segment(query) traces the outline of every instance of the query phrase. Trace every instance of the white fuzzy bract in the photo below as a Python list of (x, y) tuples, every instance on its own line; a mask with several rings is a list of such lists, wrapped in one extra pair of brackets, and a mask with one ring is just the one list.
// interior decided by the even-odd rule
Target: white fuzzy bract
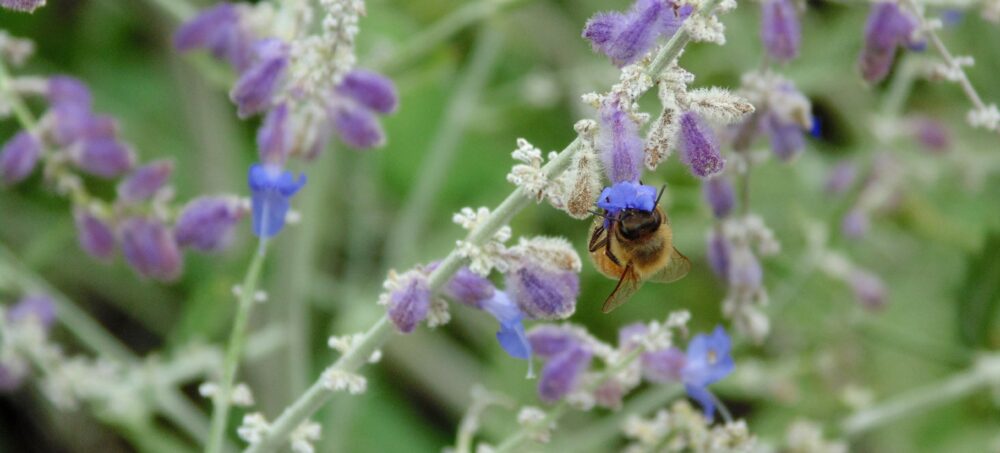
[(346, 391), (350, 394), (355, 395), (365, 392), (367, 388), (367, 381), (363, 376), (342, 370), (334, 367), (330, 367), (323, 373), (321, 378), (324, 386), (331, 391)]

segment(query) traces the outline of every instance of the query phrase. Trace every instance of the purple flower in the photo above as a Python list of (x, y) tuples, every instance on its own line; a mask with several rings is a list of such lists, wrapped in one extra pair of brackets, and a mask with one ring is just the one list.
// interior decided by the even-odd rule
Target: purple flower
[(119, 199), (126, 202), (136, 202), (148, 199), (155, 195), (168, 181), (173, 170), (173, 163), (168, 160), (160, 160), (138, 168), (126, 179), (118, 185), (117, 190)]
[(723, 233), (716, 228), (708, 233), (706, 257), (713, 272), (716, 276), (727, 281), (729, 277), (731, 246)]
[(512, 267), (505, 275), (506, 289), (524, 314), (531, 319), (565, 319), (575, 311), (577, 297), (579, 293), (579, 275), (571, 270), (560, 269), (525, 260)]
[(171, 281), (176, 279), (180, 276), (182, 265), (182, 258), (176, 241), (171, 231), (161, 221), (143, 217), (133, 217), (125, 220), (122, 224), (120, 230), (123, 253), (127, 262), (141, 276), (161, 281)]
[(275, 39), (266, 39), (254, 43), (255, 63), (243, 72), (230, 93), (230, 98), (238, 107), (238, 116), (243, 119), (270, 108), (275, 93), (288, 65), (289, 59), (287, 45), (279, 40)]
[(601, 125), (597, 139), (597, 144), (603, 164), (609, 179), (612, 183), (627, 182), (639, 182), (644, 156), (644, 143), (639, 134), (639, 125), (630, 118), (629, 114), (621, 109), (617, 102), (606, 102), (602, 107), (600, 113)]
[(721, 219), (726, 217), (731, 213), (735, 203), (734, 189), (728, 179), (720, 175), (705, 180), (703, 184), (703, 195), (711, 208), (715, 217)]
[(343, 103), (333, 108), (332, 115), (333, 126), (337, 131), (342, 142), (355, 149), (367, 149), (382, 146), (385, 142), (385, 136), (377, 116), (370, 110), (360, 105), (349, 103)]
[(248, 178), (252, 201), (252, 229), (255, 235), (262, 238), (268, 238), (274, 236), (284, 227), (286, 214), (290, 206), (289, 201), (292, 196), (299, 191), (306, 182), (305, 174), (300, 174), (298, 180), (294, 178), (291, 172), (283, 170), (279, 167), (256, 164), (250, 167)]
[(392, 80), (376, 72), (360, 69), (355, 69), (346, 74), (336, 89), (338, 93), (376, 112), (384, 114), (391, 113), (396, 109), (398, 102), (398, 94)]
[(107, 222), (85, 207), (78, 206), (74, 208), (74, 220), (77, 232), (79, 245), (84, 251), (93, 257), (105, 261), (109, 260), (114, 252), (116, 241), (112, 227)]
[(419, 323), (427, 317), (430, 307), (431, 293), (426, 278), (422, 276), (418, 276), (409, 279), (391, 293), (389, 298), (388, 313), (389, 318), (401, 333), (411, 333)]
[(580, 343), (574, 343), (566, 350), (548, 359), (542, 370), (538, 385), (539, 396), (542, 400), (550, 403), (560, 400), (576, 388), (584, 371), (589, 368), (592, 358), (592, 352)]
[(829, 172), (825, 186), (826, 192), (834, 195), (843, 193), (852, 186), (857, 176), (857, 168), (852, 162), (846, 161), (838, 164)]
[(289, 125), (289, 114), (287, 105), (283, 103), (268, 112), (257, 134), (257, 142), (260, 159), (263, 163), (270, 165), (283, 166), (291, 152), (292, 140), (291, 131)]
[(686, 362), (682, 371), (682, 381), (689, 396), (699, 402), (705, 413), (706, 418), (711, 422), (714, 412), (714, 399), (708, 391), (707, 386), (728, 376), (735, 368), (734, 362), (731, 356), (731, 344), (730, 339), (722, 327), (718, 325), (711, 335), (701, 334), (695, 336), (688, 345), (686, 356)]
[(0, 152), (0, 185), (9, 186), (20, 182), (27, 178), (35, 168), (41, 153), (41, 143), (33, 135), (26, 131), (20, 131), (4, 144)]
[(491, 314), (498, 322), (500, 327), (496, 337), (501, 346), (510, 356), (520, 359), (530, 359), (532, 352), (532, 348), (524, 329), (523, 322), (524, 315), (518, 307), (504, 291), (495, 291), (490, 298), (481, 300), (478, 305), (483, 310)]
[(594, 51), (603, 53), (611, 59), (613, 63), (620, 67), (630, 64), (638, 60), (650, 50), (660, 36), (670, 37), (674, 34), (691, 11), (690, 7), (678, 9), (672, 1), (662, 0), (638, 0), (627, 13), (609, 12), (595, 14), (586, 24), (582, 36), (591, 41)]
[(245, 211), (238, 200), (233, 197), (217, 196), (203, 196), (195, 199), (187, 203), (180, 214), (175, 225), (174, 235), (179, 245), (183, 247), (190, 247), (203, 252), (213, 252), (225, 248), (231, 240), (233, 228), (245, 216)]
[(919, 117), (912, 120), (911, 127), (918, 142), (930, 151), (937, 152), (942, 152), (947, 150), (951, 144), (951, 137), (948, 128), (941, 122), (935, 119), (928, 117)]
[(619, 331), (618, 340), (619, 349), (623, 351), (630, 351), (639, 345), (639, 340), (648, 333), (648, 328), (646, 324), (640, 322), (636, 322), (622, 327)]
[(801, 38), (800, 24), (794, 4), (791, 0), (766, 0), (761, 3), (762, 12), (761, 21), (761, 36), (766, 51), (771, 58), (780, 62), (788, 61), (798, 56)]
[(865, 308), (871, 310), (881, 309), (886, 304), (886, 289), (881, 279), (876, 274), (861, 270), (853, 270), (848, 277), (848, 281), (859, 303)]
[(770, 138), (771, 149), (776, 156), (783, 161), (788, 162), (792, 160), (800, 154), (805, 146), (805, 134), (802, 128), (797, 124), (785, 121), (772, 112), (767, 114), (764, 119), (764, 125)]
[(95, 176), (109, 179), (118, 177), (132, 169), (135, 161), (135, 154), (128, 146), (113, 138), (100, 138), (82, 142), (80, 146), (72, 149), (70, 155), (74, 164), (82, 171)]
[(102, 139), (114, 139), (117, 133), (117, 126), (115, 121), (107, 115), (95, 115), (88, 107), (72, 103), (62, 103), (53, 105), (52, 112), (53, 121), (52, 132), (52, 137), (57, 144), (65, 147), (78, 142)]
[[(466, 267), (461, 267), (443, 289), (443, 294), (454, 301), (473, 306), (479, 306), (481, 302), (493, 298), (496, 291), (496, 289), (490, 280), (473, 272)], [(428, 270), (431, 271), (436, 268), (436, 264), (429, 266)]]
[(896, 2), (887, 1), (874, 3), (868, 17), (865, 32), (865, 40), (859, 60), (859, 67), (862, 75), (865, 80), (872, 83), (880, 81), (887, 75), (894, 59), (897, 47), (901, 45), (913, 45), (917, 44), (912, 38), (917, 26), (916, 20), (907, 13), (900, 9)]
[(46, 97), (50, 104), (55, 105), (74, 105), (89, 110), (92, 104), (92, 96), (86, 85), (80, 80), (71, 76), (52, 76), (47, 80)]
[(643, 353), (641, 357), (641, 366), (644, 378), (652, 382), (661, 383), (681, 381), (684, 369), (687, 362), (687, 357), (684, 352), (676, 348), (671, 348)]
[(636, 182), (619, 182), (610, 187), (604, 188), (597, 201), (597, 206), (605, 210), (608, 216), (612, 217), (623, 210), (632, 209), (649, 212), (655, 209), (655, 204), (657, 196), (657, 192), (654, 187), (642, 185)]
[(841, 224), (841, 230), (844, 235), (850, 238), (859, 238), (865, 235), (869, 229), (870, 223), (868, 214), (863, 209), (856, 207), (848, 211), (843, 218)]
[(751, 291), (759, 289), (763, 282), (763, 269), (758, 259), (748, 246), (733, 247), (729, 254), (728, 272), (727, 277), (729, 284), (733, 287)]
[(27, 12), (32, 12), (45, 4), (46, 0), (0, 0), (0, 7), (16, 11)]
[(50, 296), (42, 294), (33, 294), (22, 298), (14, 305), (7, 310), (6, 317), (7, 322), (15, 323), (33, 319), (38, 322), (46, 330), (50, 329), (56, 319), (56, 309), (55, 304)]
[(701, 178), (705, 178), (719, 173), (723, 170), (725, 162), (720, 153), (714, 134), (698, 114), (692, 111), (687, 111), (680, 117), (679, 146), (681, 153), (681, 161), (690, 167), (692, 174)]
[(564, 328), (551, 325), (542, 325), (532, 329), (528, 337), (533, 353), (543, 358), (548, 359), (556, 356), (578, 344), (578, 341), (572, 332)]
[(197, 15), (180, 26), (174, 35), (174, 47), (179, 51), (184, 52), (200, 48), (209, 50), (216, 58), (225, 59), (239, 72), (245, 71), (249, 65), (252, 57), (251, 38), (244, 30), (240, 23), (239, 11), (230, 3), (221, 3), (213, 7), (204, 10)]

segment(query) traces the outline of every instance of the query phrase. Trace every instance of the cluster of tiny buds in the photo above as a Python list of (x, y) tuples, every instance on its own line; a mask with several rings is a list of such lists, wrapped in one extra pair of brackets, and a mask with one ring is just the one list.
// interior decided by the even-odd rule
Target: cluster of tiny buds
[(848, 450), (846, 443), (835, 441), (829, 441), (824, 438), (821, 428), (814, 423), (806, 420), (797, 420), (790, 425), (787, 431), (785, 439), (785, 451), (789, 453), (846, 453)]
[[(494, 268), (502, 272), (506, 271), (506, 261), (502, 257), (506, 249), (504, 244), (512, 237), (512, 231), (509, 226), (505, 225), (498, 229), (491, 239), (482, 245), (477, 245), (467, 241), (461, 240), (456, 241), (456, 249), (461, 256), (469, 261), (469, 269), (482, 276), (487, 276)], [(466, 207), (453, 216), (453, 222), (472, 232), (483, 222), (490, 218), (491, 213), (487, 207), (481, 207), (476, 210)]]
[(244, 415), (242, 423), (237, 429), (237, 433), (239, 437), (250, 445), (254, 445), (260, 443), (267, 434), (270, 429), (270, 424), (261, 412), (252, 412)]
[(623, 435), (632, 441), (623, 451), (631, 453), (651, 451), (674, 452), (745, 452), (752, 451), (756, 443), (756, 439), (749, 431), (745, 421), (741, 420), (730, 422), (720, 426), (710, 426), (705, 418), (686, 401), (681, 400), (674, 403), (669, 410), (661, 409), (652, 417), (646, 418), (633, 414), (628, 416), (622, 424)]
[(361, 375), (342, 370), (335, 367), (330, 367), (324, 371), (321, 378), (325, 387), (331, 391), (346, 391), (350, 394), (355, 395), (360, 394), (365, 392), (367, 388), (367, 380)]
[[(328, 346), (342, 355), (344, 355), (358, 346), (364, 338), (364, 334), (358, 333), (339, 336), (332, 336), (328, 338)], [(368, 358), (368, 363), (376, 363), (380, 361), (382, 357), (382, 353), (380, 349), (376, 349)]]
[(552, 431), (556, 429), (556, 425), (555, 421), (549, 421), (546, 413), (540, 408), (533, 406), (526, 406), (521, 408), (517, 415), (518, 424), (527, 432), (532, 440), (541, 443), (548, 443), (551, 438)]
[(320, 439), (321, 433), (321, 427), (318, 423), (310, 421), (305, 421), (294, 430), (290, 436), (291, 449), (293, 453), (315, 453), (314, 443)]
[[(237, 406), (244, 407), (250, 407), (254, 405), (255, 401), (250, 387), (245, 383), (236, 383), (232, 388), (230, 396), (232, 403)], [(217, 395), (219, 388), (217, 383), (213, 382), (204, 382), (198, 386), (199, 395), (205, 398), (213, 398)]]

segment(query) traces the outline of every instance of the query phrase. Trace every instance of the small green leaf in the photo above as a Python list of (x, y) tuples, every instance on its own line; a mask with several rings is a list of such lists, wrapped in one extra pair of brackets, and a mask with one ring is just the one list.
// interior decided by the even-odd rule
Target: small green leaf
[(988, 235), (981, 250), (969, 256), (964, 282), (957, 292), (957, 300), (959, 332), (962, 341), (969, 346), (989, 346), (990, 334), (997, 320), (997, 310), (1000, 305), (1000, 233), (994, 232)]

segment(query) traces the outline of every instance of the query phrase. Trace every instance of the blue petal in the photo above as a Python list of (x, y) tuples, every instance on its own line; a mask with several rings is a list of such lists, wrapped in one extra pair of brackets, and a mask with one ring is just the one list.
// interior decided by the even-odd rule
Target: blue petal
[(706, 387), (688, 384), (686, 384), (685, 389), (689, 397), (698, 402), (702, 407), (706, 418), (709, 423), (713, 423), (715, 406), (714, 408), (713, 398)]
[(596, 205), (612, 214), (616, 213), (625, 209), (634, 209), (646, 211), (652, 211), (655, 207), (655, 201), (657, 196), (657, 192), (655, 188), (650, 186), (645, 186), (635, 182), (619, 182), (610, 187), (605, 188), (602, 192)]
[(500, 325), (500, 329), (495, 336), (504, 350), (514, 358), (527, 359), (531, 356), (531, 347), (523, 326), (523, 315), (507, 294), (502, 291), (495, 291), (493, 297), (480, 302), (481, 308), (495, 317)]
[(689, 344), (686, 352), (687, 358), (687, 363), (683, 372), (683, 379), (686, 384), (698, 386), (706, 386), (722, 379), (732, 372), (734, 368), (734, 364), (731, 354), (731, 346), (729, 337), (721, 326), (717, 326), (711, 335), (701, 334), (695, 336)]
[(307, 181), (303, 174), (296, 180), (290, 171), (284, 171), (277, 167), (271, 167), (255, 164), (249, 169), (248, 182), (251, 190), (252, 206), (252, 228), (255, 235), (262, 238), (269, 238), (281, 231), (285, 223), (285, 217), (290, 205), (289, 200)]

